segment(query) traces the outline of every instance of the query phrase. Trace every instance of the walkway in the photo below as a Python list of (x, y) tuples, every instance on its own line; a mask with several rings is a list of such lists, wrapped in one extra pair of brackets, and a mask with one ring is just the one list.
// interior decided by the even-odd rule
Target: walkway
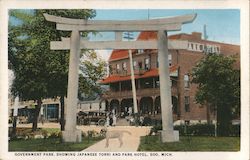
[(125, 126), (118, 126), (114, 127), (109, 127), (110, 130), (115, 131), (115, 130), (120, 131), (128, 131), (132, 134), (130, 135), (126, 133), (123, 134), (123, 144), (120, 148), (119, 145), (120, 145), (118, 140), (117, 138), (111, 139), (109, 141), (109, 147), (105, 147), (106, 143), (106, 139), (103, 140), (95, 144), (84, 150), (82, 151), (86, 151), (105, 152), (130, 152), (137, 151), (138, 148), (140, 143), (140, 136), (144, 136), (148, 134), (150, 130), (150, 127), (143, 127)]

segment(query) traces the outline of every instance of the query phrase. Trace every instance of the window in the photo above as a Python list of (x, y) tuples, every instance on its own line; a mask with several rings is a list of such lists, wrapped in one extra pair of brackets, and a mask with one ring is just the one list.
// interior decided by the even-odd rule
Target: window
[(138, 49), (138, 54), (140, 54), (144, 52), (143, 49)]
[(120, 67), (120, 65), (118, 64), (116, 64), (116, 72), (119, 73)]
[(193, 51), (194, 47), (194, 46), (191, 42), (191, 48)]
[(183, 97), (185, 98), (184, 102), (185, 100), (185, 112), (190, 112), (190, 97), (188, 96)]
[(215, 47), (215, 52), (218, 53), (220, 53), (220, 50), (218, 46)]
[(203, 45), (200, 45), (200, 51), (203, 51)]
[(109, 74), (113, 74), (113, 70), (112, 65), (109, 65)]
[(149, 58), (145, 58), (144, 62), (144, 66), (145, 70), (149, 70), (150, 68), (150, 59)]
[(189, 76), (190, 75), (186, 74), (184, 76), (184, 86), (185, 88), (189, 88), (190, 87)]
[(170, 54), (168, 54), (169, 66), (171, 66), (172, 62), (172, 55)]
[(136, 69), (137, 65), (137, 61), (133, 61), (133, 68)]
[(120, 69), (120, 65), (118, 64), (116, 64), (116, 69), (119, 70)]
[(156, 67), (159, 68), (159, 57), (157, 55), (156, 60)]
[(142, 69), (142, 62), (138, 62), (139, 68), (140, 69)]
[(122, 69), (126, 71), (127, 69), (127, 67), (126, 62), (123, 62), (122, 67)]

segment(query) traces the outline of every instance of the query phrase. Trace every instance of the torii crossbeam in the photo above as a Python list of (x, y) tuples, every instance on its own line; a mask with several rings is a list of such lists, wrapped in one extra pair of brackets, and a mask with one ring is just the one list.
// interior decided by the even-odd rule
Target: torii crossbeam
[[(70, 58), (69, 67), (68, 84), (65, 131), (63, 131), (63, 140), (66, 142), (81, 142), (81, 131), (76, 129), (76, 120), (78, 81), (79, 57), (81, 49), (154, 49), (158, 49), (159, 64), (160, 89), (162, 117), (162, 127), (161, 136), (162, 142), (171, 142), (180, 140), (178, 132), (173, 130), (173, 123), (171, 95), (171, 89), (169, 72), (168, 49), (187, 49), (187, 41), (168, 41), (167, 36), (167, 31), (176, 31), (181, 30), (181, 26), (184, 24), (193, 22), (197, 14), (193, 14), (173, 17), (147, 20), (129, 20), (125, 21), (107, 20), (91, 20), (75, 19), (60, 17), (44, 14), (47, 21), (56, 22), (56, 26), (57, 30), (72, 31), (70, 38), (62, 38), (62, 41), (51, 41), (51, 49), (56, 50), (70, 50)], [(132, 42), (122, 41), (122, 32), (126, 31), (158, 31), (158, 39), (154, 41), (134, 41)], [(93, 42), (81, 39), (80, 36), (80, 31), (113, 31), (116, 35), (114, 41), (101, 41)]]

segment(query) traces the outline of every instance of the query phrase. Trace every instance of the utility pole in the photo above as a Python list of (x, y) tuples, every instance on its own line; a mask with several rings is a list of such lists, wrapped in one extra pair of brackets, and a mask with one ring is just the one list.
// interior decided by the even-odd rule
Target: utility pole
[[(131, 76), (132, 90), (133, 96), (133, 100), (134, 114), (137, 114), (138, 113), (136, 93), (135, 81), (134, 72), (133, 64), (132, 55), (132, 51), (131, 49), (127, 50), (129, 51), (130, 67)], [(133, 39), (133, 37), (132, 39), (133, 34), (129, 32), (125, 32), (125, 34), (124, 38), (128, 40), (129, 41)]]

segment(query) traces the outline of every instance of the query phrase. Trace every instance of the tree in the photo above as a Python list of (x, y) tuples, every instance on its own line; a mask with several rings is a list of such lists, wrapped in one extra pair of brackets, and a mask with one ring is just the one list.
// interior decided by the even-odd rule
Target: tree
[[(42, 99), (60, 96), (60, 97), (64, 97), (66, 94), (67, 85), (68, 65), (69, 53), (66, 51), (51, 51), (49, 45), (50, 41), (55, 40), (60, 40), (61, 37), (67, 37), (71, 33), (56, 31), (55, 24), (46, 21), (42, 14), (47, 13), (54, 15), (75, 18), (87, 19), (95, 16), (95, 10), (10, 10), (10, 17), (14, 18), (18, 24), (9, 23), (9, 36), (8, 40), (9, 58), (9, 68), (14, 71), (15, 78), (12, 87), (12, 93), (19, 96), (23, 100), (35, 100), (37, 104), (34, 115), (33, 125), (32, 129), (36, 131), (38, 117), (42, 102)], [(80, 35), (83, 36), (87, 36), (86, 31)]]
[(195, 98), (198, 103), (207, 105), (212, 107), (211, 110), (217, 110), (217, 114), (218, 134), (222, 136), (228, 136), (229, 132), (228, 133), (229, 129), (233, 115), (236, 114), (235, 111), (239, 111), (240, 105), (240, 73), (238, 69), (234, 69), (234, 65), (235, 59), (233, 56), (226, 56), (215, 54), (207, 54), (194, 68), (192, 74), (193, 80), (192, 78), (192, 83), (198, 84), (198, 90)]
[[(107, 69), (106, 65), (107, 66), (106, 62), (97, 56), (96, 52), (92, 51), (94, 50), (90, 50), (84, 54), (81, 59), (80, 65), (80, 69), (81, 73), (79, 77), (79, 92), (78, 90), (79, 95), (78, 96), (80, 100), (89, 99), (94, 99), (98, 96), (102, 94), (102, 89), (99, 83), (97, 82), (100, 80), (106, 75)], [(84, 94), (84, 96), (81, 95)]]

